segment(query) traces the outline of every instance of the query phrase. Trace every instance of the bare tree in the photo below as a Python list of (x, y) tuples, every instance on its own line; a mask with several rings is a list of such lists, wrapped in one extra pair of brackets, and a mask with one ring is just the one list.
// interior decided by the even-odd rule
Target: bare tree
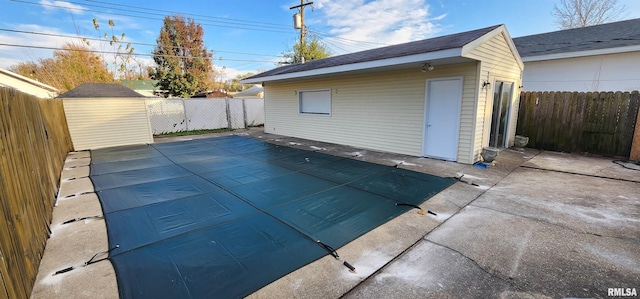
[(561, 29), (579, 28), (594, 25), (620, 20), (623, 16), (625, 6), (618, 3), (618, 0), (560, 0), (559, 3), (554, 5), (554, 10), (553, 14), (556, 18), (556, 22)]

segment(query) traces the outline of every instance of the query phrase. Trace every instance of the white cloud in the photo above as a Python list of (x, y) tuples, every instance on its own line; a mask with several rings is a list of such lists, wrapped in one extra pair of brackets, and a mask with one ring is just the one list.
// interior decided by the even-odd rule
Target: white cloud
[[(323, 37), (334, 51), (336, 47), (342, 48), (345, 52), (349, 52), (382, 46), (382, 44), (395, 44), (428, 38), (439, 31), (439, 27), (435, 22), (443, 19), (445, 15), (433, 17), (429, 15), (429, 6), (425, 0), (381, 0), (367, 1), (363, 0), (351, 1), (329, 0), (316, 0), (317, 12), (322, 12), (325, 24), (331, 28), (329, 32), (334, 38)], [(347, 40), (370, 42), (364, 43), (351, 42)]]
[[(55, 50), (63, 47), (65, 43), (83, 44), (82, 38), (51, 36), (54, 35), (73, 36), (76, 34), (61, 31), (55, 28), (42, 26), (35, 24), (11, 24), (15, 30), (21, 31), (42, 33), (51, 35), (37, 35), (26, 33), (0, 33), (0, 43), (4, 44), (28, 46), (29, 47), (7, 46), (0, 46), (0, 53), (2, 53), (0, 60), (0, 68), (8, 69), (20, 62), (35, 61), (52, 57)], [(89, 46), (91, 50), (105, 52), (113, 52), (117, 51), (117, 45), (110, 45), (108, 41), (89, 40)], [(153, 63), (152, 58), (147, 56), (134, 56), (135, 61), (130, 61), (131, 67), (136, 67), (138, 61), (144, 69)], [(114, 54), (108, 53), (95, 53), (103, 58), (111, 71), (115, 70), (114, 66), (116, 58)], [(146, 53), (136, 49), (135, 53)], [(128, 40), (125, 40), (122, 46), (124, 48)], [(42, 47), (47, 49), (40, 49), (36, 47)]]
[(59, 9), (64, 9), (72, 13), (77, 14), (83, 14), (84, 12), (85, 7), (68, 2), (64, 1), (59, 1), (41, 0), (39, 3), (48, 11), (53, 11)]
[(213, 66), (216, 70), (221, 76), (220, 80), (224, 81), (233, 79), (238, 75), (242, 74), (243, 75), (250, 72), (252, 73), (256, 73), (256, 71), (254, 70), (245, 70), (237, 69), (230, 67), (224, 67), (216, 65)]
[[(66, 42), (80, 41), (79, 39), (42, 35), (36, 35), (24, 33), (2, 33), (0, 36), (0, 43), (12, 45), (19, 45), (35, 47), (60, 48)], [(7, 68), (23, 61), (36, 61), (41, 58), (51, 57), (54, 50), (46, 49), (29, 48), (12, 46), (0, 46), (0, 50), (3, 58), (0, 62), (0, 67)], [(16, 30), (31, 32), (35, 32), (51, 34), (64, 35), (65, 33), (56, 30), (52, 28), (45, 27), (35, 24), (17, 24), (12, 26)]]

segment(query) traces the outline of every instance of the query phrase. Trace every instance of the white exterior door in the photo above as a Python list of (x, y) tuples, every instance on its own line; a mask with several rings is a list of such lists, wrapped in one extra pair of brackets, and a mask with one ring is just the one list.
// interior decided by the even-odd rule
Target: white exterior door
[(458, 141), (460, 120), (460, 109), (462, 98), (463, 77), (457, 77), (455, 78), (428, 79), (426, 85), (425, 120), (425, 124), (423, 140), (423, 156), (455, 161), (457, 160)]

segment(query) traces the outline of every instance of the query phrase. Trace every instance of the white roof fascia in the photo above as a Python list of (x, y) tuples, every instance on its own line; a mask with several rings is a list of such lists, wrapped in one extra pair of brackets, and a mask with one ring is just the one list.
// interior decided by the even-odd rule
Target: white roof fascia
[(504, 34), (505, 39), (512, 53), (520, 67), (521, 70), (524, 69), (524, 65), (523, 60), (519, 54), (515, 45), (507, 30), (505, 25), (502, 25), (489, 32), (477, 39), (469, 43), (464, 46), (462, 52), (462, 56), (464, 56), (469, 52), (476, 48), (482, 44), (490, 40), (500, 33)]
[(40, 88), (47, 90), (47, 91), (57, 93), (58, 91), (56, 88), (46, 84), (40, 82), (21, 75), (14, 72), (10, 71), (0, 68), (0, 73), (10, 77), (13, 77), (14, 79), (22, 81)]
[(640, 45), (633, 45), (635, 46), (630, 46), (611, 48), (590, 50), (584, 51), (579, 51), (559, 53), (543, 55), (524, 57), (523, 60), (525, 62), (529, 62), (549, 60), (559, 59), (574, 58), (580, 57), (601, 55), (640, 51)]
[(456, 57), (461, 57), (462, 47), (444, 50), (399, 57), (378, 60), (356, 63), (316, 69), (270, 76), (261, 77), (253, 79), (246, 79), (239, 81), (244, 84), (259, 83), (273, 81), (307, 77), (337, 73), (361, 70), (411, 63), (418, 62), (427, 62), (430, 60), (449, 58)]

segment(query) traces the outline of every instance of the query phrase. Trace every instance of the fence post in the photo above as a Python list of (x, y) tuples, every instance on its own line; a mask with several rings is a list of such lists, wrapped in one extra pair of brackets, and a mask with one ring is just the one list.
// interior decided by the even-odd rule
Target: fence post
[(246, 99), (242, 99), (243, 116), (244, 122), (244, 128), (247, 129), (248, 127), (247, 112)]
[(183, 110), (184, 120), (183, 120), (185, 123), (185, 131), (189, 131), (189, 123), (187, 113), (187, 109), (185, 103), (185, 99), (181, 99)]
[[(640, 108), (639, 106), (636, 120), (635, 127), (632, 144), (631, 148), (630, 157), (629, 159), (632, 161), (640, 161)], [(631, 95), (632, 97), (634, 96), (638, 97), (639, 96), (638, 91), (634, 91)]]
[(232, 129), (232, 122), (230, 110), (230, 99), (228, 98), (225, 99), (226, 107), (226, 114), (228, 126), (228, 129)]

